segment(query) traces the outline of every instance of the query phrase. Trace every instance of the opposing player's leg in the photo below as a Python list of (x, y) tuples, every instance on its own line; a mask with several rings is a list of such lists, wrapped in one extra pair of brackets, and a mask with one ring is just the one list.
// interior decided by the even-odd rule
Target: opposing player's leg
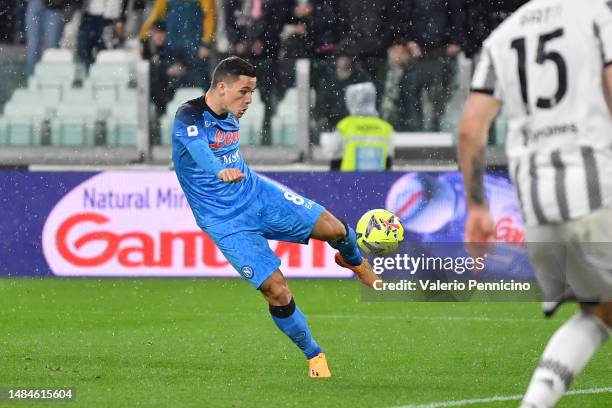
[(318, 219), (312, 231), (311, 238), (328, 242), (333, 248), (339, 250), (335, 257), (336, 263), (341, 266), (352, 270), (365, 285), (373, 287), (375, 282), (381, 279), (373, 270), (369, 262), (366, 258), (362, 257), (357, 244), (357, 238), (354, 230), (346, 223), (341, 221), (325, 209)]
[(278, 268), (261, 285), (259, 289), (269, 305), (269, 310), (273, 320), (279, 329), (297, 345), (307, 358), (309, 367), (309, 376), (315, 378), (323, 378), (332, 377), (328, 367), (326, 357), (319, 346), (313, 338), (305, 317), (300, 308), (296, 305), (290, 290), (284, 277)]
[[(564, 224), (527, 227), (526, 234), (529, 245), (529, 256), (537, 277), (544, 301), (544, 311), (547, 316), (551, 315), (559, 304), (568, 299), (591, 300), (597, 303), (581, 303), (581, 311), (565, 322), (551, 337), (533, 374), (523, 400), (521, 408), (553, 407), (566, 391), (574, 378), (580, 373), (596, 351), (610, 336), (612, 325), (612, 274), (608, 266), (612, 261), (609, 245), (612, 240), (610, 233), (610, 209), (604, 208), (577, 220)], [(560, 236), (571, 238), (570, 245), (558, 241)]]
[(520, 408), (541, 408), (554, 406), (567, 390), (575, 376), (580, 373), (596, 351), (606, 340), (612, 332), (612, 303), (608, 302), (595, 306), (582, 304), (582, 310), (567, 321), (557, 330), (548, 342), (539, 364), (533, 375)]

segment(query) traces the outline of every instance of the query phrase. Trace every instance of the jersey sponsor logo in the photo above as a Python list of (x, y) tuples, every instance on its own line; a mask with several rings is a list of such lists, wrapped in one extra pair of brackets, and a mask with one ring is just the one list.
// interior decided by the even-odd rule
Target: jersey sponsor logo
[(197, 126), (193, 125), (187, 127), (187, 134), (189, 137), (193, 137), (198, 135), (199, 133)]
[(577, 123), (572, 122), (562, 124), (543, 127), (535, 130), (529, 127), (525, 126), (521, 128), (522, 140), (523, 146), (527, 146), (531, 144), (539, 142), (544, 139), (552, 137), (561, 136), (565, 137), (569, 134), (578, 135), (579, 130)]
[(251, 279), (254, 275), (254, 272), (251, 266), (245, 265), (247, 266), (243, 266), (240, 271), (241, 275), (247, 279)]
[(212, 149), (218, 149), (229, 146), (235, 144), (239, 142), (239, 135), (238, 131), (225, 132), (225, 131), (218, 129), (215, 134), (215, 138), (214, 143), (208, 145)]

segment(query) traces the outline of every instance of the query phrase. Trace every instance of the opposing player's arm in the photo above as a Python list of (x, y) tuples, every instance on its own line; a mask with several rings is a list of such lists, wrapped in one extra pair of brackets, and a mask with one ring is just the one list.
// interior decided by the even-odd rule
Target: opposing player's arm
[(467, 195), (468, 207), (487, 206), (484, 188), (485, 152), (490, 127), (502, 103), (492, 96), (481, 92), (472, 92), (466, 102), (459, 130), (459, 137), (458, 152), (460, 167), (464, 177), (465, 190)]
[(604, 68), (604, 84), (605, 88), (604, 91), (608, 105), (609, 111), (612, 116), (612, 62)]
[[(465, 242), (485, 242), (492, 241), (494, 236), (494, 225), (492, 217), (489, 212), (484, 186), (485, 160), (485, 150), (491, 125), (500, 108), (502, 91), (497, 75), (491, 51), (491, 42), (486, 41), (481, 54), (481, 58), (476, 68), (472, 82), (472, 90), (466, 102), (459, 130), (458, 154), (460, 167), (463, 174), (468, 214), (465, 231)], [(480, 256), (482, 248), (471, 249), (474, 256)]]
[[(469, 243), (484, 243), (494, 240), (494, 222), (488, 208), (484, 185), (485, 161), (485, 151), (490, 127), (502, 103), (489, 94), (480, 92), (472, 92), (468, 98), (465, 107), (459, 130), (458, 152), (460, 167), (463, 174), (468, 213), (465, 229), (465, 241)], [(476, 247), (468, 248), (469, 252), (476, 257), (484, 255), (485, 248), (477, 245)]]
[(600, 45), (600, 49), (603, 59), (604, 68), (603, 69), (603, 76), (604, 90), (609, 109), (612, 115), (612, 2), (608, 0), (600, 0), (594, 4), (600, 9), (595, 9), (594, 14), (596, 17), (594, 22)]
[(478, 206), (483, 207), (487, 206), (483, 182), (483, 178), (485, 167), (485, 151), (490, 127), (501, 105), (500, 99), (502, 93), (491, 51), (492, 45), (491, 40), (487, 40), (484, 44), (480, 59), (474, 73), (471, 86), (472, 90), (465, 105), (462, 119), (460, 124), (459, 133), (458, 155), (461, 169), (463, 173), (468, 206), (470, 208)]

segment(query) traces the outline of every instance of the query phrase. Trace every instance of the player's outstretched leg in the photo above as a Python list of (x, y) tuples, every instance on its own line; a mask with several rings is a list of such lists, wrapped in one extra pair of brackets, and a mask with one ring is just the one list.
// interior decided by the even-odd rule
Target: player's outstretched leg
[(554, 333), (546, 347), (539, 364), (533, 375), (520, 408), (543, 408), (553, 407), (569, 387), (574, 377), (579, 374), (598, 348), (610, 335), (612, 324), (612, 303), (605, 303), (594, 309), (586, 306), (566, 322)]
[(292, 340), (305, 355), (309, 366), (309, 376), (315, 378), (324, 378), (331, 377), (331, 373), (328, 367), (326, 357), (322, 350), (313, 338), (307, 323), (305, 316), (295, 303), (286, 281), (280, 270), (277, 270), (258, 288), (269, 303), (269, 310), (275, 323), (280, 330)]
[(362, 257), (357, 244), (357, 238), (354, 230), (347, 224), (339, 220), (326, 210), (325, 210), (318, 219), (313, 229), (311, 236), (312, 238), (328, 242), (333, 248), (338, 250), (335, 259), (336, 263), (341, 266), (352, 270), (357, 276), (366, 286), (373, 287), (375, 282), (382, 280), (373, 270), (368, 260)]

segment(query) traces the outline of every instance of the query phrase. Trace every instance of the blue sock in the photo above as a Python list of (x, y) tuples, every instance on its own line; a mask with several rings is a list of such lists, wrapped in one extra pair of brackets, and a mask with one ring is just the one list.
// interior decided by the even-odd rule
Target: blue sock
[(293, 297), (287, 306), (274, 306), (270, 305), (269, 308), (273, 320), (281, 331), (287, 335), (300, 349), (303, 352), (307, 359), (311, 359), (320, 353), (321, 349), (312, 337), (304, 315), (300, 309), (295, 304)]
[(330, 246), (339, 251), (345, 261), (351, 265), (360, 265), (362, 261), (362, 257), (357, 244), (357, 239), (355, 231), (351, 228), (348, 224), (344, 223), (345, 227), (348, 232), (346, 236), (342, 239), (338, 241), (329, 241)]

